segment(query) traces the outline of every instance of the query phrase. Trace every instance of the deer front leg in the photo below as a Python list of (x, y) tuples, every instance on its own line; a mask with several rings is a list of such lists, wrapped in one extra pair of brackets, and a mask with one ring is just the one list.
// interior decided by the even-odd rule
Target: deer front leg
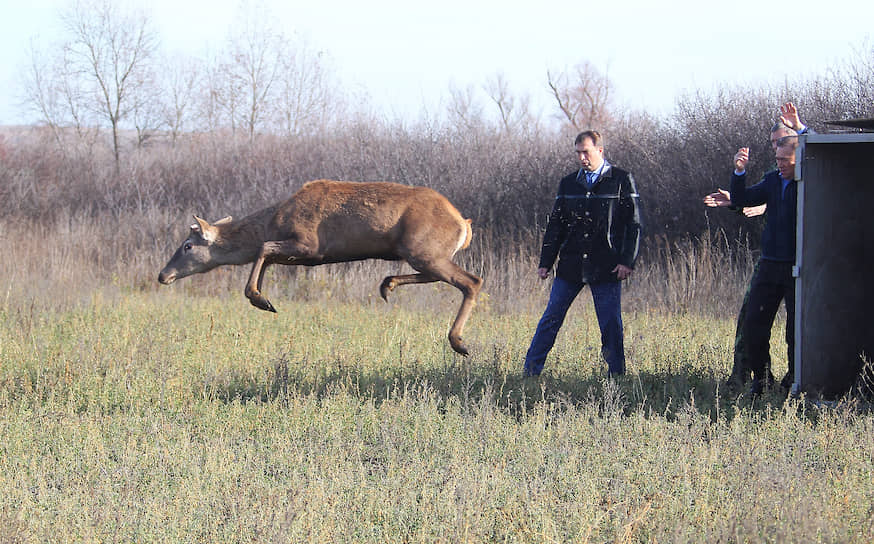
[(244, 293), (252, 305), (260, 309), (276, 313), (276, 310), (267, 298), (261, 292), (261, 288), (264, 272), (267, 266), (266, 258), (262, 255), (255, 262), (251, 271), (249, 279), (246, 285)]
[(276, 312), (275, 308), (261, 292), (264, 273), (268, 265), (276, 263), (283, 264), (298, 264), (299, 262), (314, 263), (318, 257), (304, 244), (297, 240), (285, 240), (283, 241), (270, 241), (263, 244), (261, 251), (253, 266), (250, 276), (245, 289), (245, 295), (253, 306), (266, 311)]

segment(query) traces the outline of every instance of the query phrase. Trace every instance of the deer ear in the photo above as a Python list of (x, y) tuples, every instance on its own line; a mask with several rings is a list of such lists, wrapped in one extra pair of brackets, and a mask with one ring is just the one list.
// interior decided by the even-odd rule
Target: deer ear
[(193, 216), (197, 224), (191, 226), (192, 232), (197, 232), (206, 242), (214, 242), (216, 234), (216, 229), (205, 220), (197, 216)]
[(223, 225), (224, 224), (229, 223), (233, 220), (232, 216), (227, 216), (213, 223), (213, 226)]

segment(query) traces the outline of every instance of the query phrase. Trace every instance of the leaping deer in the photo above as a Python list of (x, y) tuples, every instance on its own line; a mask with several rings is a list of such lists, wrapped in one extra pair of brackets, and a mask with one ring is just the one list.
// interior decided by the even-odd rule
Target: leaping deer
[(385, 277), (380, 286), (380, 295), (386, 300), (389, 292), (400, 285), (442, 281), (457, 287), (463, 293), (463, 300), (448, 336), (452, 348), (463, 356), (469, 353), (461, 338), (463, 328), (473, 308), (483, 280), (459, 267), (452, 259), (456, 252), (469, 246), (472, 235), (471, 225), (445, 197), (432, 189), (385, 182), (349, 182), (318, 180), (307, 183), (289, 199), (238, 220), (228, 217), (211, 224), (196, 216), (189, 235), (159, 274), (158, 281), (163, 284), (224, 265), (254, 263), (244, 293), (253, 305), (263, 310), (277, 312), (261, 291), (265, 269), (272, 264), (316, 266), (322, 264), (370, 259), (403, 260), (419, 273)]

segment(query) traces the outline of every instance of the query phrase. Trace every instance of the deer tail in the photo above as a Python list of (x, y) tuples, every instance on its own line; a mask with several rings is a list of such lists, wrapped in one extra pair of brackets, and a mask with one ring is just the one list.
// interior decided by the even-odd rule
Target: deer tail
[(471, 242), (472, 238), (472, 219), (464, 219), (465, 227), (465, 238), (462, 244), (460, 249), (464, 249), (468, 248)]

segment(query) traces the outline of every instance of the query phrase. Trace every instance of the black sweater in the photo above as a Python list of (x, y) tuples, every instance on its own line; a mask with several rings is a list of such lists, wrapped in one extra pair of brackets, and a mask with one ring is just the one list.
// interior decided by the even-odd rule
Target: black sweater
[(774, 170), (765, 174), (760, 182), (750, 187), (745, 187), (746, 175), (732, 174), (731, 187), (731, 200), (733, 205), (740, 207), (767, 204), (767, 214), (761, 242), (762, 259), (780, 262), (795, 262), (797, 199), (797, 182), (791, 180), (784, 191), (782, 178), (778, 170)]

